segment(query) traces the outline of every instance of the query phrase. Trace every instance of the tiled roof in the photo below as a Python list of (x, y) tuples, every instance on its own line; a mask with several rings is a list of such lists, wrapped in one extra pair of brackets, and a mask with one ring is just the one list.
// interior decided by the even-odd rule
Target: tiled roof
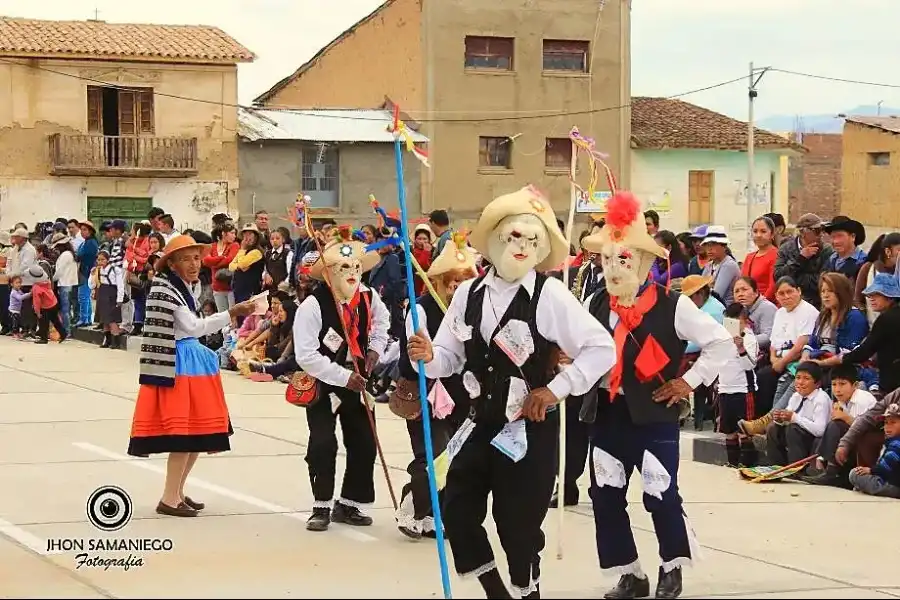
[[(748, 127), (746, 123), (699, 106), (675, 99), (644, 97), (633, 97), (631, 105), (632, 147), (640, 149), (700, 149), (723, 150), (747, 150)], [(754, 135), (755, 149), (790, 149), (798, 151), (806, 151), (803, 147), (779, 135), (757, 128)]]
[(109, 23), (102, 21), (55, 21), (0, 17), (0, 56), (53, 56), (99, 58), (125, 58), (136, 60), (195, 61), (221, 63), (249, 62), (256, 58), (254, 54), (217, 27), (197, 25), (168, 25)]
[[(393, 118), (391, 111), (375, 109), (367, 110), (348, 109), (344, 110), (327, 109), (289, 110), (246, 109), (238, 108), (238, 134), (244, 139), (251, 142), (262, 140), (289, 140), (319, 142), (373, 142), (392, 143), (395, 137), (388, 130)], [(428, 143), (428, 138), (414, 131), (409, 131), (415, 143)]]
[(892, 116), (846, 116), (845, 121), (876, 128), (895, 134), (900, 133), (900, 117)]

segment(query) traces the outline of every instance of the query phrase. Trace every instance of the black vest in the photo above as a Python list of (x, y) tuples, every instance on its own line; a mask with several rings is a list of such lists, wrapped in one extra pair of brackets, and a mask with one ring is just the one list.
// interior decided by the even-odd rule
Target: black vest
[[(652, 335), (670, 359), (660, 374), (665, 382), (678, 377), (682, 359), (687, 343), (679, 338), (674, 327), (675, 312), (680, 294), (671, 290), (667, 295), (664, 287), (657, 285), (658, 298), (656, 303), (643, 318), (641, 325), (627, 336), (622, 357), (623, 370), (620, 393), (614, 403), (625, 403), (633, 423), (637, 425), (660, 422), (679, 422), (679, 404), (667, 408), (665, 403), (655, 403), (651, 394), (663, 384), (658, 376), (645, 383), (640, 382), (633, 367), (640, 350), (648, 336)], [(610, 325), (610, 296), (604, 287), (594, 295), (589, 308), (590, 313), (614, 336), (614, 330)], [(609, 392), (599, 387), (598, 418), (603, 418), (610, 406)]]
[(481, 286), (484, 276), (475, 280), (469, 290), (464, 323), (472, 328), (472, 336), (465, 344), (466, 361), (463, 372), (471, 371), (479, 383), (481, 390), (481, 395), (472, 400), (476, 421), (500, 424), (507, 422), (506, 414), (510, 377), (516, 377), (525, 380), (530, 390), (546, 387), (553, 377), (556, 364), (551, 364), (556, 344), (543, 338), (537, 329), (536, 312), (542, 289), (547, 278), (545, 274), (537, 273), (533, 295), (529, 297), (528, 291), (521, 285), (492, 335), (492, 339), (508, 321), (515, 319), (526, 322), (530, 328), (535, 350), (521, 368), (517, 367), (497, 345), (485, 340), (480, 332), (484, 306), (483, 301), (488, 286)]
[(287, 258), (289, 250), (286, 246), (282, 246), (282, 250), (278, 256), (273, 256), (273, 249), (267, 250), (265, 254), (265, 267), (266, 271), (271, 278), (275, 286), (288, 278), (289, 273), (288, 271)]
[[(454, 415), (462, 414), (463, 418), (469, 413), (470, 398), (462, 383), (462, 375), (455, 374), (441, 380), (446, 390), (450, 395), (455, 404)], [(434, 339), (444, 318), (444, 313), (430, 294), (426, 294), (415, 301), (424, 310), (427, 322), (424, 324), (432, 340)], [(399, 339), (400, 347), (400, 356), (398, 368), (401, 377), (408, 380), (417, 381), (418, 375), (411, 365), (408, 355), (406, 327), (404, 325)], [(426, 388), (430, 391), (434, 380), (428, 379)]]
[[(319, 352), (333, 361), (343, 365), (347, 364), (349, 355), (347, 343), (343, 341), (337, 351), (333, 351), (323, 343), (329, 330), (333, 330), (344, 339), (344, 330), (341, 319), (338, 314), (334, 298), (328, 286), (323, 284), (317, 287), (312, 295), (319, 302), (322, 324), (318, 337), (320, 343)], [(364, 366), (364, 358), (368, 348), (369, 322), (369, 309), (371, 305), (371, 291), (360, 291), (361, 295), (357, 309), (359, 320), (359, 333), (357, 339), (360, 348), (363, 354), (363, 359), (358, 360), (358, 367), (362, 370)]]

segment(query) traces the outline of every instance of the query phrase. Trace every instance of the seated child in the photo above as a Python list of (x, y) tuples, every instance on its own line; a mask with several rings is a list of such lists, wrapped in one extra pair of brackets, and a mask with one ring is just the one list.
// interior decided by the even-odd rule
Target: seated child
[(772, 421), (767, 428), (767, 455), (772, 464), (782, 466), (792, 464), (810, 456), (817, 438), (822, 436), (830, 419), (831, 411), (831, 400), (827, 393), (820, 388), (823, 375), (822, 369), (818, 364), (809, 361), (798, 364), (794, 382), (796, 392), (789, 399), (787, 408), (772, 411)]
[(735, 467), (739, 465), (752, 466), (753, 448), (752, 442), (749, 438), (745, 439), (742, 458), (742, 449), (739, 439), (738, 422), (742, 419), (753, 416), (753, 404), (747, 401), (756, 390), (754, 369), (756, 365), (759, 349), (755, 335), (748, 323), (746, 312), (740, 303), (732, 303), (725, 311), (725, 317), (739, 320), (742, 334), (733, 338), (734, 350), (720, 372), (718, 385), (720, 418), (719, 432), (725, 434), (728, 465)]
[(884, 423), (885, 440), (883, 453), (874, 467), (855, 467), (850, 474), (850, 480), (855, 490), (869, 495), (896, 498), (900, 499), (900, 403), (889, 404), (883, 415)]

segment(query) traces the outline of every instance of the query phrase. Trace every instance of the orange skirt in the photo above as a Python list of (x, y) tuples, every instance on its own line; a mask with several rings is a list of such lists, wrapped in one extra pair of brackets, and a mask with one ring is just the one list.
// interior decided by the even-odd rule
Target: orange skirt
[(174, 387), (164, 387), (152, 385), (141, 385), (136, 402), (128, 451), (128, 455), (145, 457), (152, 454), (176, 452), (221, 452), (230, 450), (229, 436), (233, 433), (218, 367), (218, 359), (215, 353), (202, 345), (194, 337), (176, 341), (176, 374)]

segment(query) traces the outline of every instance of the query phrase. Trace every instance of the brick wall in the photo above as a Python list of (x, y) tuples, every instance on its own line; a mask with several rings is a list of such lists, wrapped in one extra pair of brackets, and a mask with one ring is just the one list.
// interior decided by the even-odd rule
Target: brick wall
[(809, 133), (802, 136), (802, 143), (810, 151), (801, 156), (791, 158), (789, 172), (789, 221), (793, 223), (804, 213), (814, 213), (825, 219), (829, 219), (839, 214), (841, 198), (842, 134), (819, 134)]

